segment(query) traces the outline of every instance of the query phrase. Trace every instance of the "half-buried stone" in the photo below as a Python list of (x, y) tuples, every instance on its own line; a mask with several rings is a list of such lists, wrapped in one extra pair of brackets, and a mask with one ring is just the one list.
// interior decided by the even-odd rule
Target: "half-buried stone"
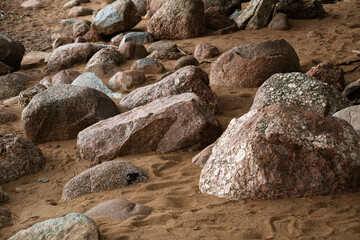
[(310, 77), (302, 73), (294, 72), (295, 73), (275, 74), (268, 79), (263, 84), (258, 90), (255, 96), (251, 109), (260, 108), (276, 103), (281, 103), (296, 108), (314, 112), (323, 116), (328, 116), (350, 105), (349, 101), (333, 86)]
[(118, 51), (114, 49), (109, 48), (105, 48), (100, 50), (91, 57), (86, 66), (88, 67), (95, 64), (102, 63), (107, 63), (116, 65), (120, 65), (121, 63), (125, 61), (125, 56)]
[(62, 195), (62, 200), (66, 201), (80, 196), (86, 195), (91, 193), (120, 188), (125, 186), (134, 185), (142, 182), (147, 180), (148, 178), (145, 172), (133, 164), (129, 162), (119, 161), (111, 161), (103, 163), (85, 171), (71, 179), (64, 187)]
[(192, 151), (200, 149), (214, 142), (222, 132), (221, 127), (213, 112), (208, 105), (193, 93), (185, 93), (183, 94), (170, 96), (157, 99), (147, 105), (135, 108), (129, 111), (93, 125), (85, 129), (78, 134), (77, 145), (83, 158), (91, 161), (100, 162), (110, 160), (118, 156), (142, 153), (153, 151), (164, 153), (181, 150)]
[(266, 107), (252, 110), (241, 117), (232, 120), (224, 133), (217, 141), (201, 173), (199, 185), (200, 191), (207, 194), (239, 200), (244, 199), (269, 199), (289, 197), (299, 197), (340, 193), (358, 191), (360, 186), (360, 137), (352, 127), (345, 121), (331, 117), (324, 117), (312, 112), (279, 105), (271, 105)]
[(113, 101), (108, 96), (101, 92), (91, 88), (75, 86), (66, 84), (58, 84), (36, 95), (22, 112), (22, 120), (25, 132), (27, 137), (34, 142), (42, 142), (64, 140), (76, 138), (78, 132), (91, 125), (99, 121), (119, 114), (119, 111)]
[(300, 68), (299, 59), (293, 47), (283, 39), (280, 40), (268, 41), (257, 44), (249, 44), (236, 47), (224, 53), (212, 64), (212, 68), (210, 74), (210, 83), (216, 85), (221, 85), (229, 87), (242, 88), (258, 87), (267, 79), (276, 73), (297, 72)]
[(156, 99), (167, 96), (181, 94), (181, 93), (192, 92), (198, 96), (206, 103), (211, 107), (211, 109), (217, 112), (222, 112), (218, 104), (217, 99), (215, 95), (211, 90), (209, 86), (209, 80), (207, 75), (205, 71), (200, 68), (193, 66), (187, 66), (171, 74), (164, 78), (160, 81), (156, 83), (139, 88), (135, 89), (121, 100), (120, 105), (124, 108), (129, 110), (137, 107), (142, 106)]
[(154, 59), (150, 58), (143, 58), (145, 59), (140, 59), (134, 62), (131, 67), (131, 70), (137, 70), (142, 72), (145, 74), (159, 74), (164, 72), (165, 70), (165, 68), (162, 63), (159, 62)]
[(124, 43), (129, 42), (134, 42), (140, 44), (142, 44), (154, 42), (154, 40), (152, 36), (149, 33), (145, 32), (131, 32), (129, 33), (128, 33), (123, 37), (121, 43), (120, 41), (119, 47), (121, 47)]

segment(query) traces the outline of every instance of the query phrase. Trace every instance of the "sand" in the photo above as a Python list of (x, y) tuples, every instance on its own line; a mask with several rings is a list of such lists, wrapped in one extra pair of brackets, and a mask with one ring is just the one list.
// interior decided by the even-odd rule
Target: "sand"
[[(103, 217), (94, 217), (95, 221), (99, 227), (103, 239), (229, 239), (360, 239), (360, 193), (290, 199), (283, 199), (260, 201), (236, 201), (200, 194), (198, 187), (198, 182), (201, 168), (191, 163), (191, 159), (197, 152), (180, 152), (168, 154), (152, 153), (122, 157), (117, 159), (132, 162), (147, 172), (150, 179), (148, 182), (120, 189), (101, 192), (80, 197), (64, 202), (60, 201), (63, 186), (73, 177), (89, 168), (90, 162), (81, 158), (75, 140), (46, 143), (39, 145), (46, 158), (46, 166), (41, 172), (2, 186), (11, 198), (7, 203), (0, 205), (12, 212), (13, 220), (11, 225), (0, 230), (0, 239), (6, 239), (22, 229), (27, 228), (38, 222), (66, 215), (71, 212), (83, 213), (92, 207), (107, 200), (122, 198), (152, 207), (154, 211), (148, 216), (137, 216), (124, 220), (114, 220)], [(256, 43), (267, 40), (284, 38), (293, 46), (300, 58), (301, 71), (305, 72), (320, 62), (329, 61), (337, 63), (358, 58), (351, 50), (360, 50), (360, 1), (354, 1), (323, 5), (329, 16), (323, 19), (303, 20), (290, 20), (292, 30), (284, 31), (265, 29), (254, 31), (245, 30), (225, 35), (212, 35), (210, 31), (203, 37), (178, 41), (173, 41), (182, 49), (192, 52), (198, 43), (208, 43), (217, 46), (221, 53), (241, 44)], [(51, 51), (51, 34), (61, 31), (59, 25), (61, 19), (66, 18), (68, 11), (61, 8), (66, 1), (42, 0), (45, 7), (39, 10), (25, 10), (20, 8), (21, 0), (1, 0), (0, 10), (24, 17), (19, 21), (0, 21), (0, 30), (24, 42), (27, 51), (36, 50)], [(218, 96), (224, 111), (222, 115), (217, 116), (224, 128), (232, 118), (241, 116), (248, 111), (252, 103), (256, 89), (234, 89), (216, 86), (210, 86)], [(19, 119), (11, 123), (0, 125), (0, 134), (9, 133), (25, 136), (20, 120), (22, 108), (15, 104), (9, 105), (0, 104), (1, 107), (17, 114)], [(28, 85), (36, 85), (45, 75), (43, 66), (24, 71), (31, 74), (36, 80)], [(360, 78), (360, 69), (344, 75), (347, 84)], [(103, 0), (92, 0), (90, 4), (85, 5), (97, 10), (106, 5)], [(135, 29), (145, 31), (147, 20), (142, 20)], [(156, 81), (157, 75), (148, 75), (145, 85)], [(208, 74), (211, 68), (210, 63), (204, 63), (200, 65)], [(174, 61), (167, 61), (163, 63), (168, 70), (172, 69)], [(128, 61), (119, 67), (129, 69), (133, 61)], [(72, 68), (84, 72), (85, 64)], [(49, 179), (48, 183), (37, 182), (38, 178)], [(345, 71), (352, 69), (355, 65), (343, 67)], [(314, 33), (315, 37), (308, 37), (310, 31)], [(92, 19), (88, 16), (82, 19)], [(206, 59), (211, 62), (216, 59)], [(104, 79), (105, 83), (110, 79)]]

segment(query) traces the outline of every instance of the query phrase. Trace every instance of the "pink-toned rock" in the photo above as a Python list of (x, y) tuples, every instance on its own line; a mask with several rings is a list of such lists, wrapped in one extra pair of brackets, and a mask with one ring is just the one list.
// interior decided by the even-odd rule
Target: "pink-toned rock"
[(162, 63), (159, 62), (151, 58), (144, 58), (136, 61), (131, 65), (131, 70), (137, 70), (142, 72), (145, 74), (159, 74), (164, 72), (165, 70), (165, 68)]
[(162, 6), (151, 18), (148, 23), (147, 28), (147, 32), (153, 35), (155, 39), (182, 39), (193, 38), (202, 35), (206, 30), (204, 10), (204, 4), (202, 0), (194, 0), (190, 1), (186, 0), (167, 0)]
[(333, 64), (329, 62), (323, 62), (325, 63), (321, 63), (309, 70), (306, 74), (307, 75), (316, 79), (334, 86), (340, 91), (344, 90), (345, 84), (344, 73), (342, 69), (340, 67)]
[(117, 73), (110, 79), (109, 84), (109, 88), (113, 90), (114, 91), (125, 91), (130, 89), (145, 82), (146, 80), (146, 76), (141, 72), (134, 70), (129, 70), (127, 71), (119, 72)]
[(175, 52), (179, 52), (178, 47), (175, 43), (170, 42), (162, 40), (152, 43), (147, 49), (149, 53), (151, 53), (155, 51)]
[(136, 7), (138, 12), (141, 16), (145, 16), (147, 12), (147, 0), (132, 0), (132, 1)]
[(92, 29), (90, 29), (87, 33), (83, 35), (83, 39), (84, 38), (86, 42), (98, 42), (103, 40), (102, 35), (98, 32)]
[(206, 27), (213, 30), (217, 30), (225, 28), (235, 24), (235, 20), (228, 18), (227, 13), (224, 7), (220, 6), (213, 6), (211, 7), (210, 7), (205, 11)]
[(277, 105), (272, 105), (267, 107), (250, 111), (242, 117), (232, 120), (227, 129), (219, 139), (212, 150), (212, 154), (204, 166), (200, 176), (199, 189), (204, 193), (238, 200), (245, 199), (269, 199), (289, 197), (301, 197), (317, 195), (338, 194), (346, 192), (358, 191), (360, 186), (360, 150), (359, 146), (360, 138), (356, 132), (347, 122), (331, 117), (323, 117), (315, 113)]
[(152, 58), (158, 61), (167, 60), (177, 60), (187, 55), (184, 54), (179, 52), (161, 51), (159, 51), (155, 50), (147, 57)]
[(116, 65), (108, 63), (95, 63), (97, 64), (93, 64), (87, 67), (86, 68), (86, 72), (91, 72), (101, 79), (105, 79), (110, 78), (116, 74), (117, 73), (123, 71), (121, 68)]
[(61, 84), (71, 84), (81, 73), (77, 71), (69, 69), (67, 70), (63, 70), (54, 75), (51, 80), (52, 81), (52, 85)]
[(38, 172), (43, 168), (45, 164), (45, 160), (43, 156), (42, 152), (37, 146), (30, 142), (25, 138), (14, 135), (8, 134), (0, 135), (0, 183), (7, 183), (15, 180), (23, 176), (29, 175)]
[(148, 178), (145, 172), (135, 165), (133, 163), (121, 161), (109, 161), (96, 166), (89, 169), (81, 173), (73, 178), (64, 186), (62, 196), (62, 200), (66, 201), (74, 198), (96, 192), (100, 192), (106, 190), (117, 189), (125, 186), (134, 185), (146, 181)]
[(17, 115), (13, 113), (2, 108), (0, 108), (0, 124), (6, 123), (8, 122), (15, 121), (17, 119)]
[(195, 47), (194, 56), (196, 58), (200, 59), (209, 58), (213, 58), (219, 55), (220, 53), (217, 47), (209, 44), (203, 43), (204, 44), (199, 44)]
[(78, 21), (73, 24), (73, 35), (75, 38), (78, 37), (85, 35), (90, 29), (90, 27), (88, 23), (84, 21)]
[(118, 51), (114, 49), (109, 48), (105, 48), (100, 50), (91, 57), (86, 66), (88, 67), (94, 64), (103, 63), (107, 63), (116, 65), (120, 65), (124, 60), (125, 62), (125, 56)]
[(49, 72), (58, 71), (72, 67), (76, 64), (87, 62), (92, 56), (94, 54), (102, 48), (100, 45), (88, 43), (74, 43), (72, 44), (68, 44), (60, 47), (53, 51), (50, 55), (48, 59), (46, 70)]
[(75, 17), (91, 15), (93, 14), (94, 10), (90, 8), (81, 6), (74, 6), (76, 7), (72, 7), (69, 12), (69, 17)]
[(175, 63), (174, 68), (174, 70), (177, 70), (186, 66), (195, 66), (199, 65), (199, 63), (197, 59), (193, 56), (185, 56), (178, 59), (179, 60)]
[(256, 44), (241, 45), (230, 50), (221, 55), (212, 65), (210, 76), (210, 83), (216, 85), (221, 85), (229, 87), (241, 88), (258, 87), (268, 78), (275, 73), (294, 72), (299, 71), (300, 66), (298, 57), (292, 46), (284, 40), (282, 38), (281, 40), (267, 41)]
[(98, 162), (110, 160), (118, 156), (142, 153), (153, 151), (165, 153), (181, 150), (192, 151), (208, 145), (215, 141), (221, 133), (221, 127), (213, 112), (206, 103), (193, 93), (185, 93), (183, 94), (170, 96), (157, 99), (147, 105), (135, 108), (129, 111), (93, 125), (85, 129), (78, 134), (77, 145), (83, 158), (93, 161)]
[(21, 92), (20, 93), (18, 97), (18, 104), (19, 106), (26, 107), (33, 97), (39, 93), (47, 89), (47, 88), (45, 85), (41, 84), (37, 84)]
[(161, 8), (161, 6), (168, 0), (147, 0), (147, 13), (151, 18), (155, 13), (155, 12)]
[(21, 7), (29, 9), (38, 9), (42, 7), (43, 7), (42, 3), (37, 0), (28, 0), (24, 2), (21, 5)]
[(279, 12), (281, 13), (276, 14), (270, 22), (268, 26), (268, 28), (278, 30), (286, 30), (290, 29), (290, 25), (288, 16), (286, 14)]
[(121, 100), (120, 105), (124, 108), (129, 110), (149, 103), (154, 100), (162, 97), (184, 93), (189, 92), (193, 92), (211, 107), (214, 111), (220, 112), (220, 108), (217, 102), (217, 98), (211, 90), (209, 86), (209, 82), (207, 74), (201, 69), (197, 67), (193, 66), (187, 66), (167, 76), (159, 82), (136, 89), (129, 94)]
[(124, 55), (127, 60), (134, 59), (139, 59), (144, 58), (148, 56), (148, 53), (146, 49), (143, 45), (132, 42), (126, 42), (119, 48), (119, 52)]
[(69, 36), (59, 36), (55, 38), (52, 44), (52, 48), (55, 49), (61, 46), (69, 44), (74, 42), (74, 38)]
[(22, 121), (27, 138), (34, 142), (40, 143), (49, 141), (66, 140), (71, 139), (76, 137), (79, 131), (101, 120), (117, 115), (119, 112), (114, 102), (107, 96), (103, 93), (92, 88), (80, 87), (67, 84), (59, 84), (51, 87), (35, 96), (28, 105), (22, 112)]
[(137, 215), (148, 215), (151, 213), (152, 209), (149, 207), (129, 201), (124, 199), (113, 199), (115, 200), (110, 200), (102, 203), (92, 208), (83, 214), (90, 217), (94, 217), (103, 216), (108, 217), (112, 219), (119, 220), (124, 220)]

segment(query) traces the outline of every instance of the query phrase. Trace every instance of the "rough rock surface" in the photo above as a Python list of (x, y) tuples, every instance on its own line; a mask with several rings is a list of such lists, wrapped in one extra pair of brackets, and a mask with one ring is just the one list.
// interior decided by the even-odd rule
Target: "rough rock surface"
[(288, 15), (290, 19), (306, 19), (317, 18), (321, 17), (325, 15), (325, 11), (321, 4), (321, 3), (316, 0), (311, 1), (295, 0), (281, 0), (277, 6), (276, 8), (276, 12), (282, 12)]
[(102, 203), (92, 208), (83, 214), (90, 217), (104, 216), (112, 219), (119, 220), (124, 220), (137, 215), (148, 215), (151, 213), (152, 209), (149, 207), (139, 204), (123, 199), (114, 199)]
[(218, 138), (221, 133), (221, 127), (213, 112), (200, 98), (193, 93), (186, 93), (182, 94), (157, 99), (147, 105), (135, 108), (129, 111), (109, 119), (90, 126), (79, 133), (77, 144), (83, 158), (96, 162), (110, 160), (118, 156), (142, 153), (153, 151), (165, 153), (181, 150), (197, 150), (212, 143)]
[(71, 36), (59, 36), (55, 38), (52, 44), (52, 48), (55, 49), (61, 46), (68, 44), (74, 43), (74, 38)]
[(6, 35), (0, 33), (0, 50), (1, 48), (0, 55), (0, 62), (2, 62), (10, 67), (15, 71), (20, 69), (21, 63), (23, 57), (25, 52), (25, 48), (22, 43), (15, 39), (13, 39)]
[(176, 44), (166, 41), (162, 40), (152, 43), (148, 48), (148, 52), (151, 53), (155, 51), (161, 51), (174, 52), (178, 52), (178, 48)]
[(247, 7), (235, 21), (239, 29), (257, 30), (258, 29), (265, 27), (269, 24), (277, 2), (277, 0), (251, 0)]
[(273, 18), (268, 25), (268, 28), (278, 30), (286, 30), (290, 29), (290, 25), (288, 16), (286, 14), (279, 12), (281, 13), (276, 14)]
[(336, 117), (344, 120), (348, 122), (359, 134), (360, 136), (360, 105), (355, 105), (357, 106), (351, 106), (343, 109), (333, 114), (333, 117)]
[(151, 18), (148, 23), (147, 28), (147, 32), (153, 35), (155, 39), (186, 39), (195, 37), (199, 36), (205, 32), (206, 28), (205, 22), (204, 5), (202, 0), (194, 0), (190, 1), (186, 0), (167, 0), (162, 6)]
[(186, 55), (180, 52), (161, 51), (156, 51), (158, 50), (154, 51), (149, 55), (146, 57), (154, 59), (158, 61), (167, 60), (177, 60), (185, 56), (187, 56)]
[(22, 91), (26, 89), (26, 84), (33, 80), (31, 76), (25, 73), (21, 72), (13, 72), (15, 73), (11, 73), (1, 76), (0, 77), (0, 100), (5, 99), (16, 96)]
[(9, 197), (7, 193), (3, 190), (1, 186), (0, 187), (0, 203), (4, 203), (4, 202), (8, 201)]
[(105, 35), (110, 36), (116, 35), (117, 33), (130, 30), (138, 23), (141, 21), (141, 17), (136, 8), (135, 4), (130, 0), (118, 0), (107, 6), (99, 11), (93, 21), (91, 28)]
[(139, 59), (144, 58), (148, 56), (148, 53), (146, 49), (143, 45), (132, 42), (126, 42), (119, 48), (119, 52), (124, 55), (127, 60), (134, 59)]
[(275, 74), (267, 80), (264, 83), (258, 90), (255, 96), (253, 104), (251, 108), (261, 108), (276, 103), (281, 103), (296, 108), (314, 112), (320, 115), (325, 116), (331, 115), (340, 110), (349, 106), (349, 101), (344, 97), (341, 94), (336, 88), (332, 86), (312, 78), (304, 74), (293, 72), (295, 73)]
[(146, 77), (144, 73), (134, 70), (126, 70), (128, 71), (119, 72), (112, 77), (109, 81), (109, 88), (115, 91), (125, 91), (130, 89), (145, 82), (146, 81)]
[(7, 183), (15, 180), (23, 176), (29, 175), (38, 172), (43, 168), (45, 164), (45, 160), (43, 156), (42, 151), (36, 146), (25, 138), (9, 134), (0, 135), (0, 183)]
[(139, 14), (142, 16), (145, 16), (147, 11), (147, 1), (145, 0), (132, 0), (132, 1), (135, 5)]
[(0, 208), (0, 230), (5, 226), (10, 224), (11, 222), (11, 213), (7, 210), (1, 207)]
[(36, 95), (22, 113), (22, 120), (26, 136), (34, 142), (42, 142), (64, 140), (75, 138), (79, 131), (101, 120), (117, 115), (119, 112), (114, 102), (103, 93), (91, 88), (80, 87), (66, 84), (58, 84)]
[(42, 84), (37, 84), (21, 92), (20, 93), (18, 97), (18, 102), (19, 106), (26, 107), (33, 97), (39, 93), (47, 89), (47, 87)]
[(102, 36), (99, 32), (92, 29), (90, 29), (87, 33), (83, 35), (83, 39), (84, 38), (86, 42), (98, 42), (103, 40)]
[(123, 37), (121, 43), (120, 41), (119, 47), (121, 47), (124, 43), (129, 42), (134, 42), (140, 44), (142, 44), (154, 42), (154, 40), (152, 36), (149, 33), (145, 32), (131, 32), (129, 33), (128, 33)]
[(294, 72), (299, 71), (300, 68), (299, 59), (295, 51), (291, 45), (281, 38), (280, 40), (268, 41), (262, 42), (258, 44), (249, 44), (236, 47), (222, 54), (212, 65), (210, 76), (210, 83), (216, 85), (223, 85), (229, 87), (243, 88), (244, 87), (258, 87), (268, 78), (275, 73)]
[(360, 79), (351, 83), (347, 86), (346, 87), (342, 93), (346, 98), (350, 100), (352, 104), (360, 104)]
[(184, 56), (179, 59), (178, 60), (175, 64), (174, 66), (174, 70), (177, 70), (186, 66), (195, 66), (199, 65), (199, 63), (197, 59), (193, 56)]
[(133, 164), (129, 162), (119, 161), (109, 161), (96, 166), (89, 169), (76, 176), (69, 181), (64, 187), (62, 197), (64, 201), (77, 197), (96, 192), (120, 188), (125, 186), (134, 185), (142, 182), (147, 180), (148, 178), (145, 172)]
[(90, 59), (87, 64), (86, 67), (88, 67), (95, 64), (102, 63), (107, 63), (116, 65), (120, 65), (124, 60), (125, 62), (125, 56), (118, 51), (114, 49), (106, 48), (104, 48), (95, 53)]
[(52, 85), (61, 84), (71, 84), (81, 73), (77, 71), (69, 69), (70, 70), (63, 70), (54, 75), (51, 79)]
[(72, 28), (73, 34), (73, 35), (75, 38), (81, 36), (85, 35), (90, 29), (90, 27), (88, 23), (84, 21), (78, 21), (73, 24), (73, 30)]
[(213, 30), (217, 30), (228, 27), (234, 24), (235, 24), (234, 20), (228, 18), (225, 8), (221, 6), (212, 6), (214, 7), (210, 7), (205, 11), (206, 27)]
[(309, 70), (306, 74), (307, 75), (316, 79), (334, 86), (340, 91), (344, 90), (345, 84), (344, 73), (342, 69), (340, 67), (333, 64), (329, 62), (323, 62), (325, 63), (321, 63)]
[(70, 9), (69, 14), (70, 17), (75, 17), (91, 15), (93, 14), (94, 10), (90, 8), (81, 6), (76, 6), (78, 7), (74, 7)]
[(203, 0), (204, 4), (204, 9), (206, 10), (211, 7), (216, 6), (221, 6), (225, 8), (228, 13), (232, 13), (233, 12), (237, 9), (241, 9), (241, 0)]
[(27, 229), (20, 231), (9, 239), (10, 240), (38, 239), (59, 239), (94, 240), (99, 240), (101, 239), (99, 230), (95, 222), (90, 218), (82, 214), (78, 213), (70, 213), (63, 217), (52, 219), (47, 220), (43, 222), (38, 223)]
[(220, 53), (217, 47), (216, 46), (204, 43), (200, 44), (199, 44), (195, 47), (194, 56), (196, 58), (201, 59), (208, 58), (212, 58), (218, 56)]
[(164, 72), (165, 70), (165, 68), (162, 63), (159, 62), (154, 59), (150, 58), (143, 58), (145, 59), (140, 59), (134, 62), (131, 67), (131, 70), (137, 70), (142, 72), (145, 74), (159, 74)]
[(160, 81), (156, 83), (139, 88), (136, 89), (126, 96), (121, 100), (120, 105), (124, 108), (129, 110), (143, 105), (147, 104), (152, 101), (159, 98), (188, 92), (193, 92), (198, 96), (205, 102), (214, 110), (220, 113), (220, 109), (217, 102), (217, 98), (211, 90), (209, 86), (209, 82), (207, 74), (201, 69), (197, 67), (193, 66), (187, 66), (167, 76)]
[(83, 63), (87, 62), (95, 53), (101, 49), (100, 45), (88, 43), (72, 43), (74, 44), (69, 44), (62, 46), (58, 48), (52, 52), (48, 59), (47, 66), (47, 72), (59, 71), (68, 68), (72, 67), (76, 64)]
[(215, 146), (216, 142), (214, 142), (214, 143), (210, 145), (204, 149), (192, 158), (192, 163), (201, 167), (202, 168), (206, 163), (210, 156), (211, 156), (213, 147)]
[[(116, 74), (118, 72), (124, 71), (121, 68), (116, 65), (108, 63), (96, 63), (98, 64), (93, 64), (89, 66), (86, 67), (86, 72), (90, 72), (94, 74), (99, 78), (102, 79), (110, 78)], [(117, 94), (115, 92), (115, 95), (117, 95), (116, 98), (121, 97), (121, 96)]]
[(147, 0), (147, 13), (151, 18), (156, 12), (156, 11), (160, 9), (163, 4), (167, 1), (169, 0)]
[(240, 118), (232, 120), (227, 129), (219, 139), (212, 150), (212, 154), (203, 168), (200, 177), (199, 187), (201, 192), (209, 194), (238, 200), (243, 199), (269, 199), (289, 197), (300, 197), (316, 195), (335, 194), (359, 190), (360, 184), (360, 151), (359, 147), (360, 137), (352, 127), (345, 121), (331, 117), (323, 117), (315, 113), (277, 105), (272, 105), (265, 108), (252, 110)]
[(17, 119), (17, 115), (2, 108), (0, 108), (0, 124), (6, 123), (8, 122), (15, 121)]

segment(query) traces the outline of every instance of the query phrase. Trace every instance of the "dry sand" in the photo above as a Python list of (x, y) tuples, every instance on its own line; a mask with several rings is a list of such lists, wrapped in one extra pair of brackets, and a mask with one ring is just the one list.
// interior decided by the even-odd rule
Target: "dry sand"
[[(41, 172), (2, 186), (11, 198), (3, 207), (11, 211), (13, 218), (13, 224), (0, 230), (0, 239), (6, 239), (22, 229), (27, 228), (38, 222), (76, 212), (83, 213), (97, 204), (116, 198), (122, 198), (152, 207), (154, 211), (148, 216), (138, 216), (118, 221), (101, 217), (94, 218), (100, 229), (103, 239), (249, 239), (360, 239), (360, 193), (302, 198), (259, 201), (234, 201), (201, 194), (198, 189), (198, 182), (201, 169), (190, 162), (195, 153), (185, 153), (159, 154), (153, 153), (123, 157), (118, 159), (132, 162), (147, 172), (150, 178), (148, 182), (129, 187), (87, 195), (64, 202), (60, 201), (63, 186), (73, 177), (88, 168), (89, 162), (80, 158), (75, 140), (48, 143), (39, 145), (46, 158), (46, 166)], [(329, 16), (323, 19), (303, 20), (291, 20), (291, 31), (278, 31), (267, 29), (255, 31), (239, 31), (231, 34), (214, 36), (209, 32), (205, 37), (175, 41), (180, 48), (192, 52), (197, 44), (206, 42), (217, 46), (222, 53), (238, 45), (274, 39), (284, 38), (294, 47), (300, 58), (301, 70), (305, 72), (313, 66), (324, 61), (341, 62), (358, 58), (351, 50), (360, 50), (360, 1), (323, 5)], [(49, 50), (51, 33), (60, 32), (59, 21), (67, 16), (68, 11), (61, 8), (66, 1), (42, 0), (45, 4), (45, 9), (26, 11), (20, 8), (21, 0), (1, 0), (0, 10), (16, 13), (23, 17), (21, 21), (0, 21), (0, 31), (20, 39), (25, 45), (27, 50)], [(232, 118), (240, 116), (249, 111), (256, 89), (234, 89), (212, 86), (213, 91), (217, 94), (224, 111), (222, 115), (217, 116), (225, 128)], [(22, 108), (16, 105), (0, 106), (19, 115), (19, 121), (0, 125), (0, 134), (8, 133), (24, 135), (20, 119)], [(35, 80), (29, 86), (36, 84), (45, 76), (43, 66), (26, 71), (34, 76)], [(360, 69), (344, 75), (347, 84), (360, 78)], [(90, 4), (84, 4), (98, 10), (105, 5), (105, 1), (92, 0)], [(146, 30), (146, 19), (135, 28), (141, 30)], [(172, 70), (173, 60), (163, 63), (168, 70)], [(156, 81), (156, 75), (149, 75), (146, 84)], [(211, 66), (208, 62), (200, 66), (209, 73)], [(127, 70), (133, 61), (127, 61), (120, 67)], [(39, 178), (49, 179), (48, 183), (37, 182)], [(74, 68), (83, 72), (85, 67), (81, 65)], [(314, 32), (317, 37), (308, 37), (309, 32)], [(345, 71), (350, 70), (354, 66), (344, 67)], [(16, 188), (22, 189), (17, 193)]]

